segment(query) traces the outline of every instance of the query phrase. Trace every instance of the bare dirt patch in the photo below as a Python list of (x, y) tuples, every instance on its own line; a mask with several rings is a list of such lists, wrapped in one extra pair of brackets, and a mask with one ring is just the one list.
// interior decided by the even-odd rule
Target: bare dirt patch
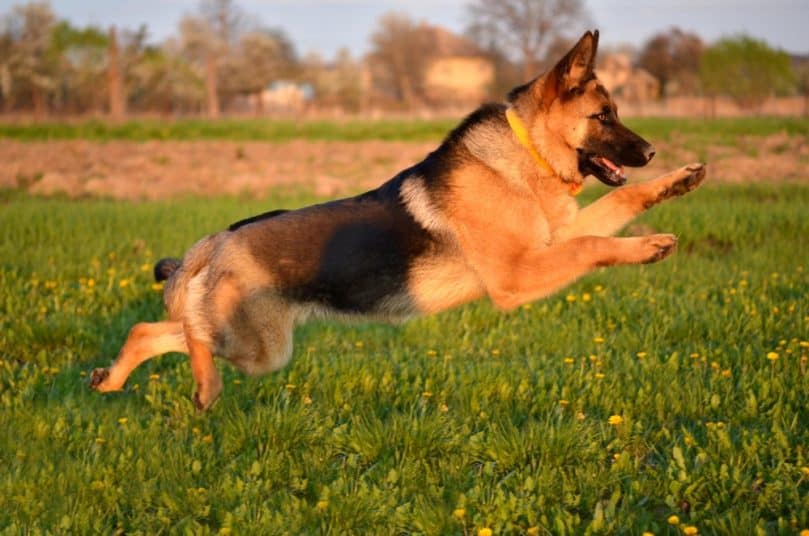
[[(300, 140), (283, 143), (216, 141), (87, 142), (81, 141), (23, 142), (4, 140), (0, 144), (0, 188), (21, 188), (38, 195), (66, 195), (70, 197), (104, 197), (120, 199), (163, 199), (186, 195), (263, 195), (269, 190), (280, 187), (299, 187), (327, 197), (379, 185), (399, 171), (422, 159), (437, 143), (388, 142), (376, 141), (353, 142), (309, 141)], [(708, 161), (711, 181), (749, 182), (764, 181), (809, 181), (809, 145), (806, 138), (777, 135), (739, 139), (731, 146), (696, 147), (684, 140), (656, 144), (658, 157), (646, 168), (629, 171), (633, 181), (647, 179), (693, 161)]]

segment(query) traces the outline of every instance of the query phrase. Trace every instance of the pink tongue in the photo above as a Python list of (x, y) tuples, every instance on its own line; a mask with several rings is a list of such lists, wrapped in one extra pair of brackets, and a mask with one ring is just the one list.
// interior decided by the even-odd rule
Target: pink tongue
[(608, 159), (604, 157), (599, 157), (602, 163), (608, 167), (611, 170), (617, 173), (618, 174), (623, 174), (623, 170), (622, 167), (616, 165), (611, 161)]

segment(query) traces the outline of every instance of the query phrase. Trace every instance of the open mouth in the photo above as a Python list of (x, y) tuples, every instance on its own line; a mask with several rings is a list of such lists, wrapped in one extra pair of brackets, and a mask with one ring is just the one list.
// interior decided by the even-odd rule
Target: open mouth
[(616, 164), (606, 157), (590, 153), (590, 154), (579, 151), (579, 167), (581, 172), (585, 175), (592, 175), (608, 186), (620, 186), (626, 183), (627, 179), (622, 166)]

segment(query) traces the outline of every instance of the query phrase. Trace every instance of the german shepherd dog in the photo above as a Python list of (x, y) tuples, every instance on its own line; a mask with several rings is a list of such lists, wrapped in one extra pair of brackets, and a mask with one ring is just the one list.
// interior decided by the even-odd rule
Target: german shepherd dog
[(706, 176), (703, 164), (692, 164), (644, 183), (622, 186), (579, 211), (574, 195), (588, 174), (613, 187), (626, 183), (623, 166), (644, 166), (654, 155), (653, 147), (619, 122), (616, 106), (593, 72), (599, 32), (587, 32), (551, 71), (511, 91), (505, 104), (485, 104), (465, 119), (430, 155), (373, 190), (354, 197), (289, 211), (273, 211), (241, 221), (194, 244), (181, 260), (164, 258), (154, 267), (157, 280), (165, 279), (164, 298), (169, 321), (135, 324), (113, 365), (92, 371), (90, 387), (102, 392), (120, 390), (133, 369), (150, 357), (169, 352), (188, 353), (196, 387), (193, 402), (200, 411), (209, 408), (224, 388), (212, 356), (219, 355), (247, 374), (264, 374), (281, 368), (291, 359), (293, 327), (314, 316), (367, 317), (390, 320), (443, 311), (486, 295), (502, 311), (556, 292), (597, 267), (656, 262), (673, 252), (677, 237), (669, 234), (617, 238), (612, 236), (639, 213), (664, 200), (693, 190)]

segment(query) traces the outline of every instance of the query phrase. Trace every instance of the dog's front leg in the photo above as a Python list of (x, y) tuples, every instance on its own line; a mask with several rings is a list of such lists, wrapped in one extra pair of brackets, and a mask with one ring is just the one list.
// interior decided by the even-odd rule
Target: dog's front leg
[(496, 306), (504, 310), (510, 310), (524, 303), (547, 296), (563, 288), (595, 268), (623, 264), (636, 264), (656, 262), (668, 256), (673, 250), (678, 239), (672, 234), (656, 234), (647, 236), (622, 238), (591, 236), (577, 237), (565, 242), (537, 250), (526, 251), (508, 264), (501, 264), (492, 271), (493, 276), (486, 284), (487, 292)]
[(577, 236), (611, 236), (622, 228), (643, 211), (669, 198), (682, 195), (694, 189), (703, 181), (706, 171), (705, 164), (695, 163), (683, 167), (647, 182), (625, 186), (613, 191), (580, 210), (572, 222), (558, 230), (554, 236), (554, 242), (563, 242)]

